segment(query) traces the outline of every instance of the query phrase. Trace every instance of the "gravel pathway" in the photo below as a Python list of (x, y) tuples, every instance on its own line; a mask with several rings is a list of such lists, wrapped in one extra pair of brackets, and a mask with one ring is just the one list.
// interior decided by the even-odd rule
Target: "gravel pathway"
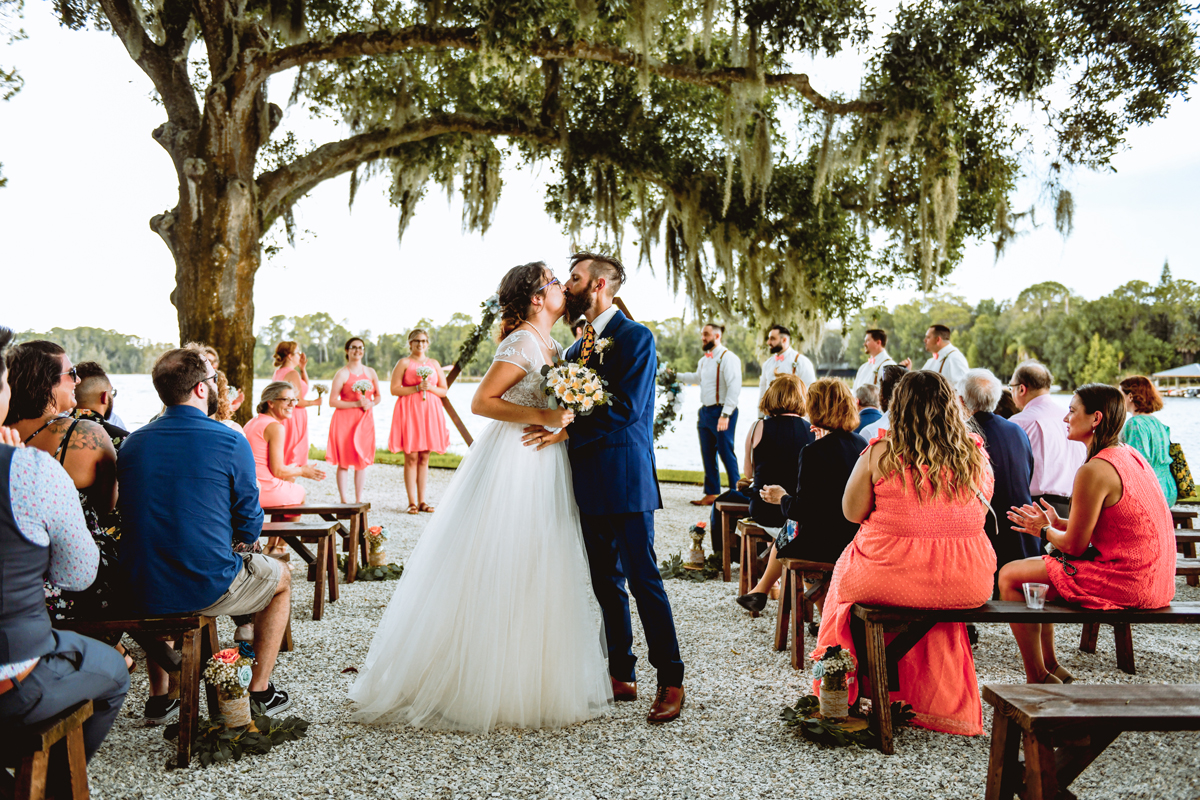
[[(274, 679), (296, 699), (294, 712), (313, 721), (306, 738), (234, 764), (168, 771), (174, 748), (157, 729), (138, 726), (147, 691), (144, 667), (133, 676), (131, 693), (112, 732), (88, 769), (95, 798), (290, 798), (300, 796), (428, 798), (762, 798), (766, 797), (873, 798), (983, 798), (989, 738), (953, 736), (914, 728), (898, 731), (896, 754), (819, 747), (796, 736), (778, 721), (779, 711), (808, 691), (809, 680), (789, 667), (787, 654), (773, 651), (774, 602), (763, 616), (753, 620), (733, 602), (737, 583), (667, 581), (687, 671), (687, 700), (681, 720), (655, 728), (644, 722), (654, 688), (636, 615), (635, 648), (647, 679), (638, 702), (618, 704), (610, 716), (559, 731), (499, 731), (487, 736), (360, 726), (349, 722), (346, 692), (355, 676), (342, 671), (361, 664), (395, 582), (359, 582), (346, 586), (320, 622), (311, 622), (311, 587), (296, 566), (293, 623), (296, 652), (281, 655)], [(1200, 734), (1125, 734), (1071, 786), (1080, 798), (1200, 798)], [(1084, 683), (1200, 683), (1200, 629), (1182, 626), (1146, 626), (1133, 630), (1139, 675), (1130, 677), (1116, 670), (1112, 633), (1104, 629), (1095, 656), (1076, 651), (1080, 626), (1059, 626), (1062, 662)], [(407, 516), (401, 467), (375, 466), (366, 484), (374, 523), (384, 522), (392, 530), (392, 560), (406, 559), (429, 516)], [(664, 508), (656, 517), (659, 558), (691, 547), (687, 527), (704, 516), (686, 502), (698, 494), (697, 487), (663, 484)], [(985, 625), (975, 652), (980, 683), (1017, 683), (1023, 680), (1017, 648), (1007, 626)], [(308, 483), (310, 500), (337, 500), (332, 470), (325, 483)], [(453, 473), (430, 470), (430, 502), (436, 504)], [(1178, 580), (1177, 600), (1200, 600), (1200, 592)], [(232, 641), (232, 625), (222, 618), (221, 641)], [(991, 729), (990, 707), (984, 704), (985, 729)]]

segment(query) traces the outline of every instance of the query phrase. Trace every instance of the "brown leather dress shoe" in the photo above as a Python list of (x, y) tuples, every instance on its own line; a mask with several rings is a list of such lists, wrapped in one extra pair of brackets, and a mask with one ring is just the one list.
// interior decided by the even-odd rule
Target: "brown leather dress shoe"
[(685, 693), (682, 687), (663, 686), (659, 685), (654, 702), (647, 718), (648, 723), (657, 724), (668, 722), (677, 718), (680, 714), (684, 700)]
[(636, 682), (623, 682), (611, 677), (614, 701), (619, 702), (635, 701), (637, 698), (637, 686)]
[(689, 501), (692, 505), (701, 506), (712, 506), (717, 498), (717, 495), (705, 495), (702, 499)]

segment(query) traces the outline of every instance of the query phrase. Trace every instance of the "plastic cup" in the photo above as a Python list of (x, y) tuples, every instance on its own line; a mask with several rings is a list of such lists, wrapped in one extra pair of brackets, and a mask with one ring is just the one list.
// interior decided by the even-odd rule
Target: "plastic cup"
[(1043, 610), (1049, 585), (1040, 583), (1024, 583), (1023, 588), (1024, 594), (1027, 607), (1034, 610)]

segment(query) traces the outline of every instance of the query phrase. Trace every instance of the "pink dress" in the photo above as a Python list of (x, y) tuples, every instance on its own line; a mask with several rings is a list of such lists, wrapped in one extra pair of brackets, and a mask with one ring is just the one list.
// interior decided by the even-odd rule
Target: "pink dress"
[[(375, 429), (373, 409), (353, 408), (335, 408), (330, 422), (325, 461), (343, 468), (363, 469), (373, 464), (375, 456)], [(353, 373), (349, 373), (342, 387), (338, 399), (345, 402), (357, 402), (360, 395), (351, 388), (357, 380), (371, 380), (366, 372)], [(375, 392), (371, 390), (365, 394), (368, 399), (374, 399)]]
[(268, 448), (264, 435), (266, 427), (273, 422), (279, 422), (268, 414), (258, 414), (243, 427), (243, 432), (250, 444), (254, 457), (256, 469), (256, 477), (259, 485), (260, 505), (265, 508), (284, 505), (295, 505), (303, 503), (306, 493), (305, 488), (292, 481), (280, 479), (271, 472), (269, 467)]
[[(940, 494), (919, 504), (912, 483), (912, 472), (907, 470), (905, 476), (894, 475), (875, 484), (874, 508), (836, 564), (821, 619), (817, 646), (839, 645), (854, 652), (850, 626), (851, 608), (855, 603), (918, 608), (974, 608), (990, 600), (997, 558), (984, 530), (985, 507), (974, 494), (949, 500)], [(942, 623), (933, 627), (899, 662), (899, 691), (892, 691), (890, 700), (911, 703), (917, 725), (944, 732), (968, 735), (982, 734), (982, 710), (971, 646), (963, 623)], [(867, 691), (865, 667), (859, 654), (854, 654), (860, 665), (857, 681), (848, 682), (849, 702), (854, 703), (860, 691)], [(989, 471), (979, 489), (986, 498), (992, 497), (994, 480)], [(814, 691), (819, 692), (819, 680), (814, 682)]]
[[(291, 466), (302, 466), (307, 465), (309, 458), (308, 410), (297, 405), (293, 409), (293, 415), (285, 425), (285, 463)], [(296, 370), (300, 385), (298, 392), (298, 399), (303, 399), (308, 393), (309, 385)], [(286, 375), (294, 370), (282, 366), (274, 372), (273, 381), (286, 381)]]
[[(448, 447), (449, 437), (441, 398), (427, 391), (423, 400), (420, 391), (397, 398), (393, 414), (388, 445), (391, 452), (405, 452), (409, 453), (429, 451), (444, 453)], [(403, 386), (415, 386), (421, 382), (416, 373), (417, 364), (411, 359), (402, 377)], [(437, 362), (429, 360), (424, 365), (437, 368)]]
[(1176, 549), (1173, 520), (1155, 472), (1140, 453), (1128, 445), (1104, 448), (1093, 457), (1108, 462), (1116, 469), (1123, 486), (1122, 499), (1112, 506), (1101, 510), (1091, 540), (1100, 554), (1092, 561), (1074, 562), (1075, 575), (1067, 575), (1061, 562), (1049, 555), (1043, 556), (1051, 584), (1064, 600), (1090, 609), (1107, 610), (1126, 608), (1160, 608), (1169, 604), (1175, 595)]

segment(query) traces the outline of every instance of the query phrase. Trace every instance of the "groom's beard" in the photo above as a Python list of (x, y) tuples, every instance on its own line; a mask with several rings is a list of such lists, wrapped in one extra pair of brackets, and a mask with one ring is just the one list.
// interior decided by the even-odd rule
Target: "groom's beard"
[(595, 287), (594, 283), (590, 283), (583, 295), (579, 295), (569, 292), (564, 292), (565, 310), (565, 315), (568, 319), (573, 321), (584, 315), (592, 306), (592, 292)]
[(710, 341), (702, 344), (702, 350), (706, 352), (714, 349), (716, 342), (714, 341)]
[(777, 354), (781, 353), (784, 349), (782, 345), (776, 345), (768, 347), (771, 354)]

